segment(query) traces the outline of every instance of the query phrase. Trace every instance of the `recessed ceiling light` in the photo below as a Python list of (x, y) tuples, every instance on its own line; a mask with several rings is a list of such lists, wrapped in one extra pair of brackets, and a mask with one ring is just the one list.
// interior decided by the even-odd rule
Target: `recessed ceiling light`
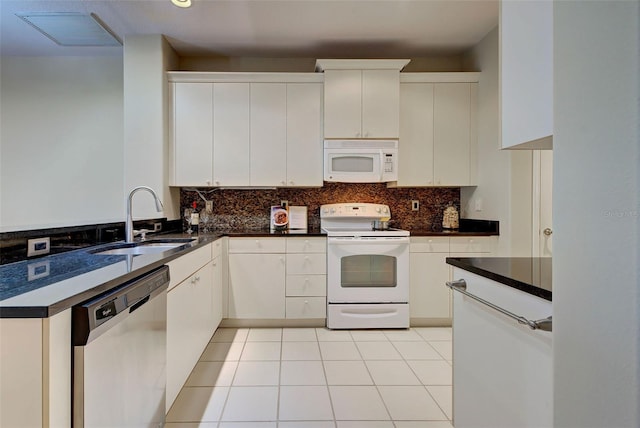
[(172, 4), (173, 4), (176, 6), (183, 8), (187, 8), (191, 6), (191, 0), (171, 0)]
[(62, 46), (121, 46), (123, 42), (94, 14), (84, 14), (72, 12), (56, 12), (52, 13), (48, 12), (39, 13), (35, 12), (21, 12), (15, 14), (20, 18), (29, 24), (56, 43)]

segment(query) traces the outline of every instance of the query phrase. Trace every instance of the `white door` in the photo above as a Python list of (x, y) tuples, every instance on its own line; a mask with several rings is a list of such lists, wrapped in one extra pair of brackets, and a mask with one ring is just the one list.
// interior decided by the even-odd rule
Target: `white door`
[(378, 238), (374, 241), (370, 238), (335, 238), (328, 238), (327, 271), (327, 294), (329, 303), (401, 303), (408, 302), (409, 294), (409, 238)]
[(534, 186), (533, 199), (533, 246), (534, 244), (533, 253), (534, 257), (552, 257), (552, 193), (553, 171), (553, 152), (550, 150), (538, 150), (533, 152), (533, 180)]

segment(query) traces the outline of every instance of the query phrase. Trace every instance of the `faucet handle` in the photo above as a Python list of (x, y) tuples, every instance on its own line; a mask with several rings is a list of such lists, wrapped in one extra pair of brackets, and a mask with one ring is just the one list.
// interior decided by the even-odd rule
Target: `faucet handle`
[(141, 235), (141, 241), (145, 241), (146, 239), (146, 234), (152, 232), (151, 230), (147, 229), (142, 229), (140, 230), (133, 230), (133, 235), (134, 237), (140, 235)]

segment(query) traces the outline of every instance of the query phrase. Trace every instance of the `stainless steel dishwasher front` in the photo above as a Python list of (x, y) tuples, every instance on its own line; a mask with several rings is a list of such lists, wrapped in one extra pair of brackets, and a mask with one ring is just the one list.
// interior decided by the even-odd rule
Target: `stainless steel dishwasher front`
[(73, 307), (72, 315), (73, 367), (73, 428), (88, 427), (163, 427), (165, 418), (166, 360), (166, 317), (167, 289), (169, 281), (169, 268), (165, 266), (132, 280), (103, 295)]

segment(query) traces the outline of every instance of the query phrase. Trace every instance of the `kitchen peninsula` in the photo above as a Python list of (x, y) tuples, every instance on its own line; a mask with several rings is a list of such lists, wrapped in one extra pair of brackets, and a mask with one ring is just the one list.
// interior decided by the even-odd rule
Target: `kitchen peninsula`
[(552, 336), (551, 327), (552, 303), (551, 258), (469, 258), (449, 257), (446, 262), (453, 267), (453, 281), (447, 284), (453, 291), (453, 328), (454, 418), (457, 428), (468, 428), (478, 426), (508, 426), (531, 427), (552, 426), (553, 407), (552, 368)]

